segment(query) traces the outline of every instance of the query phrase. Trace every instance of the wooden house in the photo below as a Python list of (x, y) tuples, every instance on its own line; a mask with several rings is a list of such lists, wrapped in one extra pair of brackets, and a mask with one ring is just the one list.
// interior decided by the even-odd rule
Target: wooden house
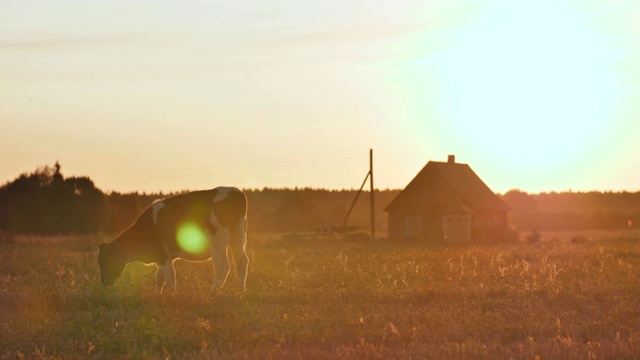
[(411, 238), (435, 242), (440, 241), (455, 243), (465, 243), (502, 240), (506, 235), (508, 207), (476, 174), (468, 164), (455, 163), (455, 156), (450, 155), (447, 162), (430, 161), (414, 178), (391, 202), (385, 209), (388, 213), (389, 219), (388, 226), (390, 239)]

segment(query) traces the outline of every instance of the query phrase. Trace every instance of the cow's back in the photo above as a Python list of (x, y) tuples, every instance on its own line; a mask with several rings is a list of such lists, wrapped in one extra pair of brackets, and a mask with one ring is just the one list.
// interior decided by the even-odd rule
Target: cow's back
[[(169, 252), (168, 258), (183, 253), (177, 238), (177, 233), (180, 227), (186, 224), (197, 226), (201, 232), (214, 236), (219, 230), (212, 221), (212, 216), (216, 217), (219, 224), (233, 231), (237, 225), (239, 219), (246, 216), (247, 207), (245, 194), (240, 190), (233, 188), (217, 188), (210, 190), (206, 190), (187, 193), (163, 199), (156, 203), (157, 209), (154, 228), (156, 236), (164, 245)], [(211, 254), (207, 248), (201, 257), (207, 257)]]

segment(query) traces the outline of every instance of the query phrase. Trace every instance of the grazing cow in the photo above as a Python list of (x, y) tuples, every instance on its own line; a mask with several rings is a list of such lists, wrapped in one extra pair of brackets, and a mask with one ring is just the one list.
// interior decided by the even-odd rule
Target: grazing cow
[(246, 252), (246, 220), (247, 202), (245, 193), (235, 187), (219, 187), (214, 189), (183, 194), (156, 201), (143, 212), (133, 224), (119, 235), (110, 243), (100, 243), (98, 259), (102, 284), (111, 284), (119, 277), (128, 262), (141, 261), (148, 264), (155, 263), (158, 267), (156, 274), (156, 291), (161, 292), (165, 282), (171, 291), (176, 292), (176, 279), (173, 262), (177, 259), (197, 261), (212, 260), (215, 273), (212, 290), (215, 291), (223, 287), (230, 269), (230, 264), (227, 255), (227, 246), (231, 248), (235, 261), (240, 287), (245, 290), (248, 265), (248, 258)]

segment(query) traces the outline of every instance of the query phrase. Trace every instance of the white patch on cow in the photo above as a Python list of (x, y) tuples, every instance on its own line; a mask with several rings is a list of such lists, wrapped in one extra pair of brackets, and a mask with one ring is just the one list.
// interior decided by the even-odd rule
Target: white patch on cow
[(210, 213), (210, 222), (214, 227), (214, 228), (218, 229), (222, 227), (223, 227), (221, 223), (219, 221), (213, 210), (211, 210)]
[(151, 209), (152, 207), (153, 225), (155, 226), (157, 222), (157, 218), (159, 210), (165, 207), (165, 203), (161, 200), (157, 200), (152, 204)]
[(235, 190), (235, 188), (231, 187), (218, 187), (220, 188), (216, 188), (216, 189), (218, 192), (216, 196), (213, 201), (214, 203), (222, 200), (231, 192)]

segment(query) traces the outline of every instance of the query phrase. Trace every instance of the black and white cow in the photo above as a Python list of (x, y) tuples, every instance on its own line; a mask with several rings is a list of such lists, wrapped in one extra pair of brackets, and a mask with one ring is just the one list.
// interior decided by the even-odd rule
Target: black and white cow
[(111, 284), (119, 277), (128, 262), (141, 261), (148, 264), (155, 263), (158, 267), (156, 274), (156, 291), (161, 292), (165, 282), (169, 289), (176, 293), (176, 280), (173, 262), (177, 259), (197, 261), (212, 260), (215, 273), (212, 290), (215, 291), (223, 287), (230, 269), (230, 264), (227, 255), (227, 247), (231, 248), (235, 261), (240, 287), (245, 289), (248, 266), (248, 258), (246, 252), (247, 201), (245, 193), (234, 187), (218, 187), (214, 189), (183, 194), (156, 201), (143, 212), (133, 224), (119, 235), (110, 243), (100, 243), (98, 259), (102, 284)]

